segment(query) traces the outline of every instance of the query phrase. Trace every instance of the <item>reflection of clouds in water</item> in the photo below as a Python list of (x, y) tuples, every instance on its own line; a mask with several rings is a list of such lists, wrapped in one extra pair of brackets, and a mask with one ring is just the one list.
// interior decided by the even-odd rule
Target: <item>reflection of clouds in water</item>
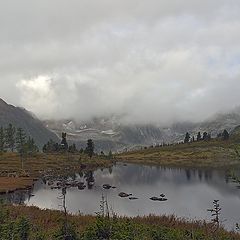
[[(172, 184), (168, 187), (175, 188), (179, 188), (180, 185), (199, 183), (199, 182), (206, 183), (216, 188), (224, 194), (232, 194), (234, 195), (239, 193), (239, 190), (235, 188), (223, 188), (222, 185), (226, 185), (226, 171), (222, 170), (200, 169), (193, 169), (171, 168), (162, 167), (144, 166), (130, 164), (129, 163), (127, 167), (120, 164), (115, 167), (113, 172), (114, 180), (119, 182), (122, 185), (131, 185), (135, 187), (136, 183), (140, 183), (146, 185), (153, 185), (160, 181), (162, 182)], [(102, 178), (102, 174), (99, 170), (95, 173), (96, 179), (99, 174), (99, 182)], [(108, 170), (105, 170), (106, 175)]]
[(47, 208), (48, 209), (61, 209), (61, 201), (59, 198), (61, 194), (61, 190), (52, 190), (49, 188), (44, 188), (40, 189), (33, 193), (34, 195), (29, 202), (26, 202), (27, 205), (30, 206), (32, 205), (37, 206), (43, 209)]
[[(239, 208), (240, 191), (236, 188), (234, 184), (227, 184), (225, 178), (225, 172), (214, 170), (195, 170), (160, 168), (146, 166), (132, 165), (124, 166), (120, 164), (112, 168), (112, 173), (107, 169), (95, 171), (93, 175), (95, 182), (92, 190), (86, 189), (81, 191), (76, 188), (67, 189), (67, 207), (70, 212), (75, 213), (93, 214), (99, 211), (99, 207), (102, 194), (108, 199), (109, 207), (119, 215), (125, 215), (130, 216), (154, 214), (174, 214), (180, 217), (185, 217), (195, 219), (205, 219), (209, 220), (210, 216), (206, 209), (212, 206), (213, 199), (219, 199), (220, 203), (223, 208), (223, 218), (227, 219), (226, 223), (230, 229), (239, 217), (240, 213)], [(29, 205), (36, 205), (42, 208), (53, 208), (60, 209), (61, 201), (57, 199), (61, 190), (51, 190), (49, 186), (38, 183), (35, 188), (33, 193), (35, 196), (31, 198), (29, 202), (25, 202)], [(166, 194), (168, 201), (163, 203), (161, 202), (152, 202), (149, 198), (153, 196), (158, 196), (162, 193)], [(120, 198), (117, 193), (122, 192), (131, 193), (140, 199), (132, 201), (126, 198)], [(106, 183), (117, 187), (117, 189), (106, 190), (101, 187)]]

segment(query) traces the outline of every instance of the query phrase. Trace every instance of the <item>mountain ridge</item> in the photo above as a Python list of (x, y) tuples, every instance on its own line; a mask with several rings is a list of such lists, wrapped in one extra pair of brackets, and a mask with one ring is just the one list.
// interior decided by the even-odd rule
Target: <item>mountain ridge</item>
[(240, 125), (240, 111), (235, 110), (231, 112), (218, 114), (209, 119), (199, 123), (185, 122), (180, 122), (164, 127), (158, 126), (151, 124), (140, 125), (138, 124), (124, 125), (114, 116), (111, 118), (96, 118), (86, 122), (75, 121), (71, 119), (55, 121), (51, 120), (45, 121), (45, 125), (59, 136), (62, 131), (67, 132), (68, 138), (69, 140), (77, 143), (79, 147), (84, 147), (86, 142), (89, 138), (93, 139), (96, 145), (97, 150), (110, 151), (108, 150), (119, 151), (124, 151), (127, 149), (136, 149), (145, 146), (167, 143), (179, 142), (183, 140), (186, 132), (188, 132), (195, 137), (200, 130), (201, 133), (206, 132), (210, 133), (214, 137), (225, 129), (230, 132), (237, 126)]
[(14, 105), (9, 104), (2, 99), (0, 97), (0, 126), (5, 127), (10, 123), (14, 125), (15, 127), (19, 127), (23, 128), (27, 135), (33, 137), (36, 143), (40, 149), (41, 149), (44, 144), (50, 139), (52, 139), (58, 142), (58, 138), (55, 133), (46, 128), (42, 122), (43, 121), (41, 121), (35, 117), (36, 116), (24, 108), (19, 107), (15, 107)]

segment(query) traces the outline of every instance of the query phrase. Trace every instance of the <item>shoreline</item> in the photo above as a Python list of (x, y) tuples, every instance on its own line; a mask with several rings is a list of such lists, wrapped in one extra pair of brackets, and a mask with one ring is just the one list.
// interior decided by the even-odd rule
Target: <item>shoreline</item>
[(86, 155), (82, 154), (47, 154), (39, 153), (33, 156), (27, 157), (24, 164), (24, 169), (21, 169), (21, 159), (17, 153), (5, 153), (0, 156), (0, 194), (4, 194), (14, 192), (18, 190), (25, 190), (32, 189), (35, 181), (48, 175), (54, 176), (61, 175), (67, 175), (78, 172), (83, 171), (93, 171), (97, 169), (106, 168), (113, 166), (113, 161), (95, 156), (90, 160)]
[(16, 153), (4, 153), (0, 155), (0, 194), (2, 194), (24, 189), (31, 188), (34, 183), (33, 179), (38, 179), (48, 175), (54, 176), (61, 175), (66, 175), (80, 171), (92, 171), (103, 168), (108, 168), (114, 166), (114, 163), (131, 164), (169, 168), (189, 169), (224, 170), (228, 171), (240, 166), (240, 159), (236, 152), (239, 150), (239, 146), (231, 141), (226, 143), (213, 140), (208, 142), (200, 142), (160, 147), (151, 148), (135, 151), (121, 153), (113, 155), (113, 159), (107, 159), (106, 157), (94, 155), (91, 159), (85, 154), (75, 153), (38, 153), (32, 156), (29, 156), (24, 159), (24, 169), (21, 168), (21, 161), (20, 156)]

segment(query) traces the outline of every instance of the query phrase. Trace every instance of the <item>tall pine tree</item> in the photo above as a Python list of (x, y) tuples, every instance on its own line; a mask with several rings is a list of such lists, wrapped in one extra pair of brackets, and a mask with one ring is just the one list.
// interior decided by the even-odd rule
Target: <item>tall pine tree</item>
[(62, 131), (62, 135), (61, 148), (64, 150), (68, 150), (68, 144), (66, 138), (67, 138), (67, 134), (63, 132)]
[(23, 160), (24, 154), (26, 151), (26, 135), (23, 129), (22, 128), (18, 128), (16, 134), (16, 148), (18, 152), (20, 155), (21, 159), (21, 163), (22, 169), (24, 168), (23, 163), (24, 165), (24, 158)]
[(200, 132), (198, 132), (197, 137), (197, 141), (203, 140), (202, 139), (202, 137)]
[(185, 136), (184, 143), (189, 143), (190, 138), (190, 134), (187, 132)]
[(16, 147), (19, 154), (20, 152), (21, 156), (24, 152), (26, 143), (26, 135), (23, 129), (22, 128), (18, 128), (16, 134)]
[(203, 134), (203, 140), (206, 140), (204, 141), (208, 140), (208, 134), (209, 133), (205, 132)]
[(38, 152), (39, 149), (38, 148), (36, 144), (35, 143), (34, 139), (30, 137), (29, 137), (26, 144), (27, 152), (30, 154)]
[(15, 147), (15, 134), (16, 130), (14, 126), (11, 124), (9, 124), (7, 128), (5, 130), (5, 138), (7, 147), (13, 152)]
[(225, 129), (222, 134), (223, 141), (224, 140), (228, 140), (229, 138), (229, 134), (227, 130)]
[(2, 153), (4, 151), (5, 145), (5, 140), (4, 131), (3, 127), (0, 127), (0, 152)]
[(94, 144), (92, 139), (88, 139), (87, 143), (87, 147), (86, 147), (85, 151), (88, 155), (91, 159), (94, 153)]

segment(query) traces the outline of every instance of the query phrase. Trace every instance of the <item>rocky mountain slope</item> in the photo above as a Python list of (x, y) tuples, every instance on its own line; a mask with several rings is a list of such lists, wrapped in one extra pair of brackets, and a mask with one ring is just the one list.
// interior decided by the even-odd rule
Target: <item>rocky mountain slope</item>
[(88, 122), (77, 122), (73, 120), (51, 121), (46, 121), (45, 123), (46, 127), (52, 130), (60, 137), (62, 131), (67, 132), (68, 140), (73, 141), (79, 146), (84, 148), (86, 145), (86, 141), (90, 138), (94, 140), (96, 149), (99, 151), (103, 150), (108, 152), (110, 149), (114, 151), (121, 150), (121, 151), (127, 148), (132, 148), (144, 145), (148, 145), (151, 143), (157, 143), (164, 138), (163, 134), (158, 127), (150, 125), (140, 126), (136, 125), (126, 126), (122, 125), (114, 116), (113, 118), (103, 119), (94, 119)]
[(184, 123), (177, 123), (167, 127), (156, 126), (151, 124), (147, 125), (129, 125), (127, 126), (122, 124), (117, 117), (93, 119), (93, 120), (86, 122), (79, 122), (72, 120), (50, 121), (45, 121), (45, 126), (49, 129), (54, 132), (60, 137), (62, 131), (67, 132), (68, 140), (75, 142), (80, 147), (86, 147), (86, 140), (90, 138), (94, 140), (97, 151), (103, 150), (106, 152), (110, 150), (117, 151), (123, 151), (127, 149), (131, 149), (157, 144), (182, 141), (187, 130), (192, 135), (196, 135), (198, 131), (203, 132), (210, 132), (214, 136), (226, 129), (229, 131), (233, 130), (236, 126), (240, 125), (240, 111), (236, 109), (236, 110), (230, 113), (223, 114), (219, 114), (206, 121), (198, 123), (182, 122)]
[(44, 124), (29, 112), (22, 108), (16, 107), (8, 104), (0, 98), (0, 126), (6, 127), (11, 122), (14, 126), (23, 128), (28, 136), (29, 136), (33, 137), (36, 143), (39, 147), (41, 149), (43, 145), (44, 144), (50, 139), (52, 139), (58, 142), (58, 138), (55, 133), (54, 133), (45, 127)]

